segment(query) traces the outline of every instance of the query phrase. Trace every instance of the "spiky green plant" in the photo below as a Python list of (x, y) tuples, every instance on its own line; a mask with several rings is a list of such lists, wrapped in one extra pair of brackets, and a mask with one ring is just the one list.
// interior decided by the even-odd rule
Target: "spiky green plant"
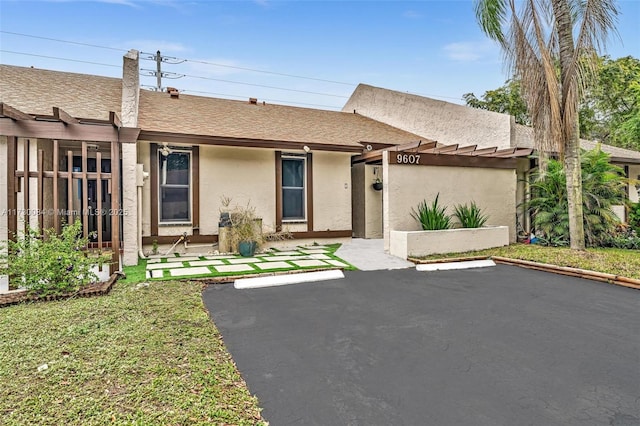
[[(619, 220), (611, 208), (616, 205), (624, 205), (628, 203), (624, 189), (627, 181), (621, 168), (610, 163), (608, 154), (602, 152), (598, 147), (593, 150), (583, 152), (581, 162), (585, 237), (589, 246), (598, 246), (614, 229)], [(537, 233), (541, 232), (547, 241), (569, 241), (569, 222), (566, 186), (566, 179), (562, 163), (551, 158), (548, 163), (547, 172), (542, 176), (534, 174), (530, 189), (531, 196), (529, 201), (524, 204), (526, 209), (532, 214), (534, 227)]]
[(488, 216), (484, 214), (480, 208), (474, 203), (476, 202), (471, 202), (470, 205), (464, 204), (459, 204), (454, 207), (454, 215), (459, 222), (462, 228), (479, 228), (483, 226), (488, 220)]
[(438, 204), (439, 192), (430, 206), (427, 204), (426, 200), (424, 200), (418, 204), (418, 210), (412, 208), (411, 216), (421, 224), (423, 230), (438, 230), (449, 229), (451, 226), (451, 220), (450, 216), (446, 214), (446, 207), (443, 207)]

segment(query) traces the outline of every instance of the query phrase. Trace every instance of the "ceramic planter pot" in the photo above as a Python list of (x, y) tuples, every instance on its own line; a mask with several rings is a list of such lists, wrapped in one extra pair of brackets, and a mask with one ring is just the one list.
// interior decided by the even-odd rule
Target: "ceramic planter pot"
[(254, 256), (257, 246), (257, 242), (253, 241), (241, 241), (238, 246), (238, 248), (239, 252), (242, 257), (250, 257)]

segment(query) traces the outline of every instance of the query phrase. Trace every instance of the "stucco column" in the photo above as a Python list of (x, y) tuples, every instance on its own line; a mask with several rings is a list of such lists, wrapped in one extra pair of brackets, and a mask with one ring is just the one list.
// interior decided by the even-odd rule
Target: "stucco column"
[[(137, 203), (143, 201), (137, 199), (136, 175), (137, 153), (137, 143), (123, 143), (121, 147), (122, 171), (122, 184), (123, 236), (122, 240), (124, 248), (123, 259), (124, 265), (136, 265), (138, 261), (138, 231), (137, 226), (138, 222), (137, 213), (138, 215)], [(139, 52), (131, 49), (123, 58), (122, 100), (121, 113), (121, 122), (124, 127), (137, 127), (139, 102)]]
[(383, 191), (383, 210), (382, 214), (383, 226), (384, 248), (385, 252), (389, 252), (390, 248), (390, 239), (389, 202), (389, 189), (390, 185), (389, 166), (389, 152), (385, 149), (382, 153), (382, 178), (384, 183), (382, 193)]
[[(8, 198), (7, 169), (8, 165), (7, 150), (7, 136), (0, 136), (0, 217), (0, 253), (5, 254), (7, 249), (6, 245), (8, 241)], [(0, 293), (8, 291), (8, 277), (5, 275), (0, 275)]]

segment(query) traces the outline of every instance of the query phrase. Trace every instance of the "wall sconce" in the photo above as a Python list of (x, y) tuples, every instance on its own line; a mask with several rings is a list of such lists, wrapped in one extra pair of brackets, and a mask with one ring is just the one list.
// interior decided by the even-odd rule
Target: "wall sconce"
[(305, 145), (303, 148), (303, 150), (307, 153), (311, 152), (311, 148), (309, 146)]

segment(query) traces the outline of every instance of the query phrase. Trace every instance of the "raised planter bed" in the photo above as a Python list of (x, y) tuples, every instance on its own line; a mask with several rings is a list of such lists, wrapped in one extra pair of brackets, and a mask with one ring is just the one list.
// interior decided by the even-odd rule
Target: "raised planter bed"
[(390, 254), (403, 258), (426, 256), (434, 254), (459, 253), (509, 245), (509, 228), (505, 226), (489, 226), (480, 228), (465, 228), (431, 231), (390, 231)]

